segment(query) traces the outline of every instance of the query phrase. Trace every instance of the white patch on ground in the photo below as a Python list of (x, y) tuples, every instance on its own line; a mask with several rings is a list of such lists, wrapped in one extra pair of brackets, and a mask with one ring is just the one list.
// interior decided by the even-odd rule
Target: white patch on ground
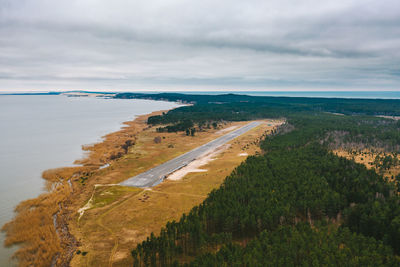
[(386, 118), (387, 119), (400, 120), (400, 116), (391, 116), (379, 115), (375, 116), (377, 117)]
[(240, 126), (233, 126), (223, 129), (220, 130), (216, 133), (218, 134), (222, 134), (227, 132), (232, 131)]
[(231, 146), (228, 144), (226, 144), (204, 155), (193, 161), (186, 166), (176, 171), (168, 176), (167, 179), (172, 180), (179, 180), (189, 173), (194, 172), (205, 172), (208, 170), (199, 168), (207, 164), (216, 158), (216, 156)]
[(99, 169), (103, 169), (108, 167), (111, 165), (108, 163), (105, 164), (99, 167)]
[(243, 153), (238, 154), (238, 156), (248, 156), (248, 153), (245, 152)]
[(324, 112), (326, 113), (339, 116), (343, 116), (346, 114), (334, 112)]

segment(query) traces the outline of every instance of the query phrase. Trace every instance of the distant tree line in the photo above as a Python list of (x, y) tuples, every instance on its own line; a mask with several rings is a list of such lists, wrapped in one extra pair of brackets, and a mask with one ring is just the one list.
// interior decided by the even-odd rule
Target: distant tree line
[(164, 127), (159, 127), (156, 129), (158, 133), (159, 132), (172, 132), (185, 131), (188, 129), (192, 128), (194, 125), (192, 121), (187, 119), (180, 121), (172, 125), (168, 125)]
[(240, 104), (248, 104), (255, 105), (256, 109), (263, 107), (270, 107), (274, 109), (291, 109), (295, 112), (305, 111), (324, 112), (329, 112), (350, 115), (375, 115), (400, 116), (400, 99), (358, 99), (336, 98), (322, 98), (300, 97), (283, 97), (261, 96), (251, 96), (239, 94), (203, 95), (171, 93), (150, 94), (136, 93), (119, 93), (114, 98), (133, 99), (147, 99), (171, 101), (179, 101), (181, 102), (195, 104), (193, 107), (198, 107), (229, 104), (235, 106), (240, 106)]
[[(389, 182), (373, 170), (368, 170), (365, 166), (335, 155), (330, 152), (332, 148), (350, 146), (381, 147), (398, 153), (400, 124), (393, 120), (363, 115), (354, 115), (355, 111), (366, 114), (385, 111), (385, 103), (397, 113), (400, 102), (335, 100), (328, 101), (317, 99), (290, 99), (283, 103), (283, 98), (271, 105), (262, 101), (224, 103), (224, 97), (214, 99), (219, 104), (202, 101), (208, 97), (202, 96), (194, 105), (176, 109), (153, 119), (162, 123), (177, 124), (188, 118), (194, 123), (201, 121), (219, 121), (242, 120), (271, 117), (285, 117), (288, 122), (259, 144), (265, 153), (249, 157), (229, 175), (218, 189), (212, 191), (202, 203), (176, 221), (168, 222), (158, 235), (153, 234), (131, 251), (135, 266), (291, 266), (295, 265), (326, 266), (399, 266), (400, 244), (400, 209), (399, 184)], [(353, 115), (341, 116), (320, 112), (341, 106), (341, 113)], [(226, 102), (236, 99), (236, 95), (228, 95)], [(361, 103), (369, 102), (370, 106), (362, 107)], [(253, 101), (249, 98), (244, 97), (242, 101)], [(183, 100), (188, 102), (198, 96)]]

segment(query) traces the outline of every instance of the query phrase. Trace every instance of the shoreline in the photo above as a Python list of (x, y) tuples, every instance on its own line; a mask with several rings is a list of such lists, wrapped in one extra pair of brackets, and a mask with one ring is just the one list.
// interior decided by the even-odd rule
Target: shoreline
[[(83, 157), (73, 162), (77, 165), (45, 170), (42, 175), (45, 185), (44, 192), (37, 197), (20, 202), (15, 208), (14, 218), (2, 226), (1, 230), (5, 235), (4, 247), (10, 247), (16, 245), (19, 247), (11, 257), (17, 260), (17, 265), (29, 265), (27, 264), (58, 266), (68, 266), (79, 243), (71, 232), (69, 227), (75, 211), (73, 207), (80, 198), (86, 196), (91, 183), (90, 177), (111, 167), (113, 163), (128, 153), (129, 147), (135, 144), (135, 135), (147, 127), (147, 118), (154, 115), (158, 115), (169, 110), (160, 110), (151, 113), (137, 116), (134, 120), (123, 122), (119, 130), (105, 135), (100, 142), (89, 145), (82, 145)], [(31, 251), (35, 251), (34, 256)]]
[[(45, 170), (42, 175), (46, 185), (46, 191), (35, 198), (23, 201), (15, 208), (15, 217), (1, 228), (6, 234), (6, 246), (19, 245), (18, 249), (13, 256), (20, 266), (32, 265), (39, 266), (80, 266), (81, 256), (90, 252), (83, 261), (90, 261), (98, 251), (97, 243), (92, 243), (87, 238), (86, 226), (88, 219), (86, 213), (81, 223), (79, 211), (96, 193), (96, 185), (107, 185), (119, 183), (145, 168), (153, 167), (172, 155), (157, 155), (154, 161), (130, 165), (134, 159), (145, 160), (149, 151), (142, 141), (137, 144), (139, 136), (147, 138), (145, 145), (153, 144), (153, 128), (147, 124), (147, 118), (154, 115), (159, 115), (169, 110), (160, 110), (143, 115), (139, 115), (133, 120), (124, 122), (119, 130), (103, 136), (101, 142), (83, 146), (84, 158), (78, 159), (73, 163), (81, 165)], [(196, 143), (210, 141), (217, 135), (224, 133), (213, 130), (199, 133), (199, 137), (184, 137), (177, 133), (170, 133), (162, 144), (166, 147), (168, 142), (185, 138), (190, 141), (180, 148), (171, 148), (168, 153), (178, 153), (192, 148)], [(135, 195), (137, 190), (133, 189), (126, 194), (122, 193), (115, 202), (124, 201), (127, 196)], [(212, 184), (211, 188), (222, 181), (226, 174), (225, 173)], [(228, 127), (232, 125), (239, 125), (244, 122), (224, 123), (222, 127)], [(93, 216), (91, 208), (87, 210), (89, 217)], [(165, 186), (178, 182), (170, 180)], [(191, 200), (185, 209), (195, 203)], [(77, 250), (82, 252), (78, 260)], [(94, 210), (103, 209), (97, 205)], [(103, 232), (108, 229), (103, 226)], [(115, 238), (113, 233), (109, 233)]]
[[(87, 252), (87, 256), (75, 255), (70, 266), (101, 266), (107, 262), (114, 267), (131, 266), (132, 262), (130, 251), (139, 243), (146, 239), (152, 233), (158, 233), (167, 221), (178, 220), (182, 214), (187, 212), (194, 206), (199, 204), (213, 189), (218, 188), (224, 180), (246, 157), (238, 156), (245, 151), (249, 156), (261, 152), (258, 143), (264, 136), (272, 131), (275, 126), (265, 123), (232, 140), (229, 147), (217, 155), (214, 160), (210, 161), (204, 165), (206, 172), (189, 172), (182, 179), (176, 180), (166, 179), (161, 183), (150, 189), (117, 186), (97, 187), (89, 207), (72, 230), (81, 243), (79, 250)], [(117, 172), (121, 181), (137, 175), (220, 137), (219, 129), (236, 125), (243, 125), (249, 122), (224, 122), (216, 129), (212, 128), (197, 133), (195, 137), (187, 136), (183, 133), (161, 133), (162, 142), (158, 144), (154, 142), (154, 138), (160, 135), (154, 128), (141, 132), (138, 136), (138, 144), (134, 146), (125, 159), (120, 161), (118, 168), (123, 172)], [(79, 208), (83, 207), (91, 200), (87, 198), (81, 204)], [(75, 222), (80, 218), (76, 215)], [(117, 171), (110, 171), (111, 175)]]

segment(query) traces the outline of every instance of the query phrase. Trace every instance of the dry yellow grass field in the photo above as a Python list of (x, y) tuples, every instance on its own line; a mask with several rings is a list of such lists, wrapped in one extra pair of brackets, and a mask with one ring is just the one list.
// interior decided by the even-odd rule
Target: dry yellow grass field
[[(263, 124), (232, 141), (229, 148), (217, 155), (216, 159), (203, 166), (208, 172), (192, 173), (177, 181), (166, 181), (150, 190), (117, 186), (115, 184), (175, 157), (226, 133), (222, 129), (233, 129), (249, 122), (240, 122), (220, 124), (218, 129), (208, 129), (204, 131), (198, 131), (194, 137), (179, 133), (157, 133), (154, 127), (149, 127), (146, 122), (149, 116), (161, 114), (161, 111), (139, 117), (134, 121), (125, 123), (125, 127), (119, 131), (105, 136), (103, 142), (84, 148), (89, 152), (87, 158), (76, 162), (82, 166), (53, 169), (44, 172), (43, 177), (46, 181), (47, 192), (34, 199), (22, 202), (16, 209), (16, 217), (2, 228), (6, 233), (6, 245), (18, 244), (19, 248), (15, 255), (21, 266), (48, 266), (53, 263), (57, 266), (70, 262), (72, 266), (124, 266), (130, 263), (130, 250), (152, 232), (158, 233), (163, 225), (170, 220), (176, 219), (202, 201), (212, 189), (218, 187), (226, 176), (245, 159), (244, 152), (250, 155), (259, 152), (257, 143), (267, 131), (273, 128), (273, 124)], [(161, 136), (161, 143), (154, 142), (154, 138)]]
[(50, 266), (51, 264), (60, 265), (70, 260), (77, 244), (74, 238), (69, 231), (69, 223), (77, 208), (92, 191), (92, 185), (104, 179), (109, 182), (113, 178), (106, 176), (104, 170), (98, 168), (103, 164), (118, 161), (109, 159), (124, 150), (123, 145), (135, 135), (146, 127), (147, 116), (159, 114), (162, 111), (142, 116), (131, 122), (127, 122), (125, 127), (119, 131), (106, 136), (103, 142), (87, 148), (89, 155), (85, 160), (81, 161), (82, 166), (53, 169), (43, 172), (43, 179), (45, 179), (47, 192), (42, 194), (36, 198), (22, 202), (15, 208), (16, 214), (12, 221), (3, 226), (2, 230), (6, 233), (6, 246), (20, 245), (14, 256), (18, 260), (19, 266)]
[[(391, 153), (383, 152), (378, 152), (380, 151), (373, 152), (370, 150), (355, 151), (337, 150), (332, 151), (337, 155), (340, 156), (344, 157), (348, 159), (352, 159), (356, 162), (364, 165), (369, 169), (375, 168), (374, 161), (377, 156), (382, 157), (389, 155), (393, 157), (397, 157), (400, 162), (400, 155), (395, 155)], [(381, 174), (385, 177), (390, 180), (394, 177), (400, 173), (400, 165), (399, 165), (383, 171)]]
[[(110, 266), (126, 266), (131, 264), (130, 252), (137, 244), (145, 239), (151, 232), (158, 233), (167, 221), (179, 219), (182, 214), (189, 211), (192, 207), (202, 202), (211, 190), (218, 187), (227, 175), (246, 158), (243, 153), (251, 155), (259, 152), (258, 142), (262, 136), (274, 127), (263, 124), (230, 142), (230, 146), (201, 168), (208, 170), (204, 172), (189, 173), (183, 179), (174, 181), (167, 180), (155, 187), (147, 190), (113, 186), (96, 188), (92, 201), (92, 208), (86, 211), (72, 231), (81, 244), (79, 250), (87, 252), (85, 256), (81, 254), (75, 256), (71, 264), (73, 266), (104, 266), (106, 262)], [(225, 133), (219, 130), (210, 130), (198, 133), (195, 137), (187, 136), (181, 133), (165, 133), (159, 134), (152, 129), (148, 129), (137, 136), (137, 143), (123, 161), (119, 162), (118, 170), (123, 170), (120, 181), (139, 173), (211, 140)], [(163, 137), (161, 144), (156, 144), (152, 141), (157, 134)], [(225, 128), (242, 125), (246, 122), (224, 124)]]

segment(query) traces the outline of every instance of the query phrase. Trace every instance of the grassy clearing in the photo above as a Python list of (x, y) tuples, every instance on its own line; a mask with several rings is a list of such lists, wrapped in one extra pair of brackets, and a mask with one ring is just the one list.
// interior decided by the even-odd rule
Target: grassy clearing
[[(107, 135), (102, 143), (85, 148), (90, 152), (88, 158), (79, 161), (83, 166), (53, 169), (43, 173), (48, 192), (36, 198), (21, 203), (16, 209), (16, 217), (2, 228), (6, 233), (6, 245), (10, 246), (18, 244), (19, 248), (15, 254), (20, 266), (49, 266), (53, 260), (58, 266), (70, 261), (72, 266), (104, 266), (106, 262), (111, 266), (125, 265), (130, 263), (130, 250), (150, 233), (157, 232), (168, 220), (177, 219), (195, 205), (201, 202), (212, 189), (218, 187), (228, 173), (246, 157), (237, 155), (245, 150), (249, 154), (256, 153), (258, 148), (253, 143), (267, 130), (273, 128), (266, 124), (233, 141), (230, 148), (221, 154), (207, 166), (208, 172), (187, 174), (181, 181), (167, 181), (150, 191), (140, 189), (117, 186), (95, 186), (99, 184), (104, 185), (115, 184), (186, 152), (223, 134), (219, 129), (209, 129), (205, 132), (197, 132), (194, 137), (179, 133), (157, 133), (154, 128), (149, 128), (146, 122), (148, 116), (160, 114), (161, 111), (137, 118), (134, 122), (126, 122), (126, 127), (120, 131)], [(80, 219), (78, 211), (92, 198), (91, 206)], [(248, 122), (237, 122), (224, 124), (219, 128), (225, 128), (242, 125)], [(157, 144), (153, 141), (156, 136), (161, 136), (161, 143)]]
[[(396, 157), (400, 163), (400, 155), (398, 155), (391, 153), (379, 151), (364, 150), (360, 151), (335, 150), (333, 151), (336, 155), (344, 157), (348, 159), (353, 160), (358, 163), (365, 165), (367, 168), (372, 169), (372, 168), (376, 169), (376, 165), (374, 163), (377, 157), (381, 157), (382, 158), (389, 155), (394, 158)], [(396, 165), (384, 170), (375, 170), (381, 174), (389, 180), (391, 181), (396, 176), (400, 174), (400, 165)]]
[[(231, 141), (229, 148), (218, 155), (216, 159), (201, 168), (209, 170), (206, 172), (190, 173), (180, 180), (176, 181), (167, 180), (154, 188), (137, 192), (124, 191), (119, 187), (96, 192), (94, 197), (96, 205), (83, 216), (76, 231), (82, 245), (80, 249), (90, 252), (85, 256), (76, 255), (72, 262), (72, 266), (93, 266), (102, 265), (106, 262), (111, 266), (126, 266), (131, 264), (130, 250), (139, 242), (143, 240), (152, 232), (158, 233), (163, 225), (168, 221), (179, 219), (183, 212), (187, 212), (195, 205), (201, 203), (212, 189), (217, 188), (231, 171), (247, 157), (240, 155), (246, 153), (250, 155), (260, 152), (257, 144), (262, 135), (274, 127), (264, 124)], [(150, 129), (141, 133), (136, 140), (136, 144), (118, 167), (122, 177), (127, 177), (135, 175), (211, 140), (225, 133), (214, 130), (200, 133), (194, 137), (173, 133), (166, 133), (160, 134)], [(156, 144), (152, 141), (156, 135), (164, 135), (161, 144)], [(225, 127), (231, 127), (235, 125), (241, 125), (247, 122), (226, 124)], [(126, 168), (124, 164), (129, 164), (131, 168)], [(174, 145), (171, 149), (170, 144)]]
[(125, 194), (137, 193), (142, 191), (142, 189), (130, 187), (114, 186), (107, 187), (107, 186), (100, 189), (98, 188), (95, 190), (97, 191), (93, 198), (92, 207), (95, 208), (101, 208), (101, 207), (109, 205), (114, 202), (118, 199), (122, 198)]

